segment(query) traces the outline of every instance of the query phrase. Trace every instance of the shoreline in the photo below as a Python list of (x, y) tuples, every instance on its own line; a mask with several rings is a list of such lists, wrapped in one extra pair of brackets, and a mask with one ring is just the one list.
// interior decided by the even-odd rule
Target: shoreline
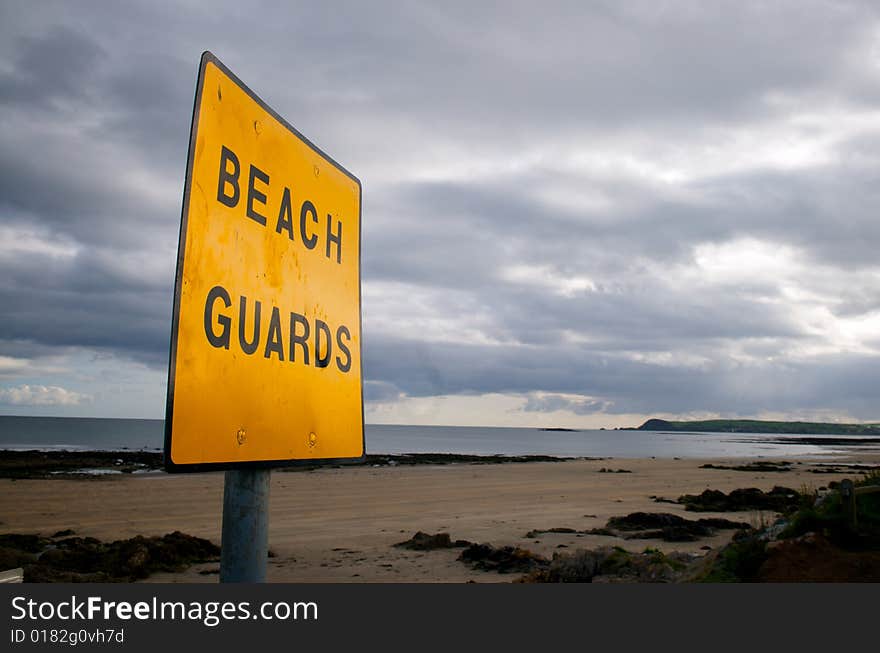
[[(678, 504), (656, 502), (710, 489), (725, 491), (753, 487), (768, 491), (775, 486), (818, 488), (861, 475), (856, 469), (843, 469), (844, 464), (880, 466), (880, 454), (850, 455), (837, 471), (827, 469), (825, 457), (794, 461), (784, 470), (768, 471), (747, 467), (754, 459), (656, 459), (646, 458), (519, 462), (500, 464), (441, 464), (327, 467), (296, 473), (274, 473), (271, 483), (268, 581), (283, 582), (511, 582), (517, 575), (476, 570), (458, 561), (459, 550), (414, 551), (393, 546), (417, 533), (447, 533), (455, 540), (519, 547), (550, 559), (557, 552), (614, 545), (636, 553), (649, 548), (703, 556), (730, 541), (732, 531), (721, 531), (692, 542), (666, 542), (660, 539), (634, 539), (587, 533), (603, 527), (610, 518), (637, 512), (664, 512), (686, 517), (726, 518), (753, 524), (772, 521), (774, 514), (768, 511), (721, 512), (696, 515)], [(47, 536), (69, 528), (78, 536), (110, 541), (138, 536), (158, 537), (178, 530), (219, 544), (223, 481), (222, 472), (195, 474), (116, 474), (91, 480), (63, 478), (0, 479), (0, 533), (35, 533)], [(162, 572), (149, 577), (146, 582), (217, 582), (217, 563), (206, 563), (179, 573)]]
[[(163, 453), (151, 451), (82, 450), (0, 449), (0, 478), (41, 479), (99, 476), (125, 474), (164, 473)], [(367, 454), (364, 462), (338, 463), (330, 465), (300, 465), (274, 468), (275, 473), (289, 473), (342, 468), (431, 465), (457, 465), (462, 464), (485, 465), (544, 462), (549, 463), (577, 460), (600, 460), (604, 458), (537, 455), (480, 455), (445, 453), (406, 453), (402, 454)]]
[[(163, 453), (143, 450), (82, 450), (0, 449), (0, 478), (29, 479), (85, 478), (135, 474), (164, 474)], [(275, 473), (307, 472), (325, 469), (435, 465), (501, 465), (523, 463), (559, 463), (573, 461), (610, 461), (627, 459), (610, 456), (605, 457), (533, 455), (482, 455), (447, 453), (403, 453), (399, 454), (367, 454), (365, 461), (327, 465), (299, 465), (274, 468)], [(785, 463), (789, 466), (806, 464), (814, 466), (813, 473), (828, 473), (828, 469), (848, 467), (847, 460), (860, 457), (858, 452), (838, 452), (808, 456), (790, 456), (794, 462)], [(771, 468), (778, 463), (763, 457), (751, 458), (733, 458), (739, 467), (756, 467), (755, 471), (784, 471)], [(694, 458), (651, 456), (649, 460), (699, 460)], [(880, 467), (878, 463), (862, 465), (863, 468)]]
[[(880, 439), (848, 436), (788, 435), (708, 432), (704, 433), (625, 430), (578, 430), (552, 426), (530, 427), (456, 427), (366, 424), (365, 433), (368, 454), (404, 455), (409, 454), (425, 455), (437, 452), (458, 452), (479, 458), (495, 455), (506, 457), (544, 455), (551, 459), (558, 457), (633, 457), (650, 456), (696, 458), (735, 457), (751, 458), (789, 456), (801, 458), (820, 455), (834, 457), (861, 450), (880, 452)], [(13, 451), (79, 452), (112, 451), (124, 456), (146, 453), (161, 454), (164, 442), (161, 421), (145, 426), (142, 420), (110, 419), (101, 424), (93, 424), (96, 420), (87, 417), (82, 424), (58, 418), (44, 424), (44, 418), (0, 417), (3, 434), (0, 450)], [(35, 424), (20, 420), (38, 420)]]

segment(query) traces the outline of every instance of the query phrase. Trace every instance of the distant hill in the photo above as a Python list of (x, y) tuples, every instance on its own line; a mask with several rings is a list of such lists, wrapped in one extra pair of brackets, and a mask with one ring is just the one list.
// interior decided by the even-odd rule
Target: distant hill
[(658, 419), (650, 419), (636, 429), (646, 431), (672, 431), (707, 432), (800, 434), (861, 435), (880, 435), (880, 424), (849, 424), (805, 422), (786, 422), (751, 420), (731, 420), (669, 421)]

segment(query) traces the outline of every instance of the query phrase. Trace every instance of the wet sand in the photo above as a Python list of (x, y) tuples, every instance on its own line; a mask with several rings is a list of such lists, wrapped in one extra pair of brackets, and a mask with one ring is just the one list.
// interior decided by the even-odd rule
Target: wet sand
[[(860, 477), (858, 472), (815, 474), (813, 461), (829, 462), (827, 458), (795, 459), (792, 472), (758, 472), (700, 468), (705, 463), (729, 465), (738, 462), (726, 460), (614, 459), (479, 465), (469, 464), (336, 468), (299, 472), (273, 471), (271, 488), (268, 580), (280, 582), (507, 582), (515, 577), (471, 570), (456, 559), (461, 550), (410, 551), (392, 546), (417, 532), (448, 532), (455, 539), (523, 547), (549, 557), (556, 551), (614, 545), (638, 552), (649, 546), (666, 551), (703, 552), (702, 546), (718, 547), (730, 540), (732, 530), (696, 542), (668, 543), (657, 540), (627, 540), (599, 535), (543, 534), (535, 539), (524, 537), (529, 530), (563, 527), (581, 530), (603, 526), (609, 517), (638, 511), (675, 513), (690, 518), (719, 516), (756, 525), (773, 519), (773, 513), (687, 513), (682, 506), (652, 501), (652, 495), (674, 499), (685, 493), (753, 487), (768, 490), (777, 484), (797, 489), (822, 487), (834, 480)], [(223, 473), (169, 475), (160, 473), (84, 479), (0, 479), (0, 532), (50, 534), (71, 528), (79, 535), (111, 540), (138, 535), (160, 535), (177, 530), (220, 543)], [(152, 575), (149, 582), (217, 582), (217, 563), (194, 566), (184, 573)], [(880, 465), (880, 454), (853, 454), (836, 460)], [(627, 469), (632, 473), (601, 473), (601, 469)]]

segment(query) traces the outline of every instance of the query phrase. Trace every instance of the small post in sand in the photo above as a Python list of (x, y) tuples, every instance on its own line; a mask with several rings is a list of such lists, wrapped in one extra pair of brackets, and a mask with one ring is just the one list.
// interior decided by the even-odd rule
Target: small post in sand
[(856, 494), (853, 482), (849, 479), (843, 479), (840, 484), (840, 492), (843, 504), (843, 508), (847, 523), (850, 528), (855, 529), (857, 526), (856, 501)]

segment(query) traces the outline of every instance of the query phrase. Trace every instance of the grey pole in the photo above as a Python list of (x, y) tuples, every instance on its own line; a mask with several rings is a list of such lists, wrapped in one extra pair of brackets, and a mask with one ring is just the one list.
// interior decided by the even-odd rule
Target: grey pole
[(268, 515), (269, 493), (271, 469), (230, 470), (225, 473), (221, 545), (220, 583), (265, 583), (268, 551)]

